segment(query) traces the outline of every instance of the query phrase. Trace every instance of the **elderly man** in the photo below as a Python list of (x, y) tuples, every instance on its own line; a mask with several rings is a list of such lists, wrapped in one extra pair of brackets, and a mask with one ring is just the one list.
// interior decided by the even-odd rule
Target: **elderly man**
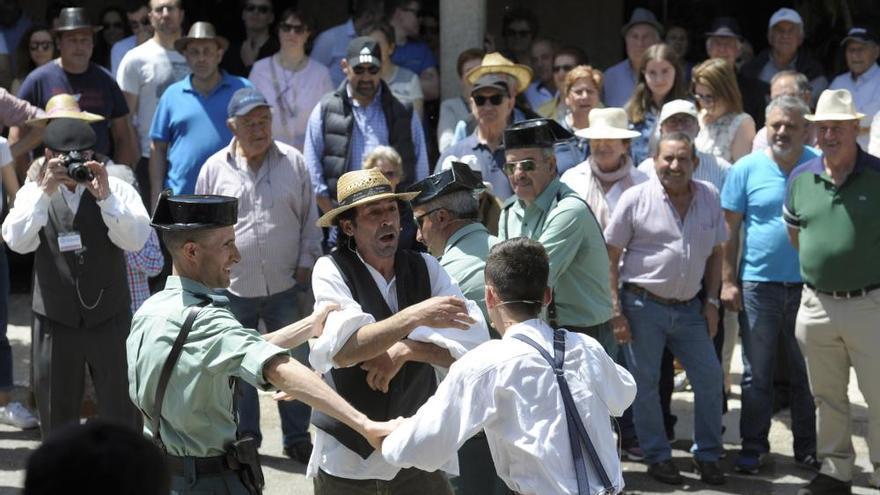
[(810, 386), (817, 405), (817, 453), (822, 464), (819, 475), (798, 493), (806, 495), (849, 493), (853, 474), (854, 454), (851, 437), (850, 403), (847, 394), (851, 365), (859, 378), (859, 384), (868, 406), (868, 445), (875, 469), (870, 480), (871, 486), (880, 487), (880, 437), (875, 428), (880, 422), (880, 382), (871, 378), (879, 374), (877, 352), (880, 346), (877, 322), (880, 317), (880, 265), (877, 248), (880, 243), (880, 219), (874, 214), (880, 207), (880, 159), (865, 153), (858, 146), (859, 119), (863, 117), (856, 109), (848, 90), (827, 90), (820, 96), (815, 113), (807, 117), (817, 128), (822, 155), (799, 166), (789, 176), (783, 212), (790, 239), (799, 252), (801, 275), (805, 285), (796, 321), (796, 335), (806, 361)]
[[(775, 74), (771, 80), (770, 87), (770, 92), (771, 100), (783, 96), (793, 96), (802, 99), (809, 108), (812, 101), (812, 92), (809, 81), (805, 75), (795, 71), (785, 70)], [(752, 151), (763, 151), (769, 147), (768, 137), (768, 130), (766, 126), (759, 129), (753, 140)], [(809, 122), (806, 122), (808, 130), (808, 136), (805, 144), (811, 146), (815, 144), (815, 134)]]
[(880, 56), (880, 40), (875, 32), (871, 28), (857, 26), (850, 29), (847, 35), (841, 43), (845, 50), (845, 55), (848, 71), (836, 77), (828, 88), (833, 89), (847, 89), (853, 96), (854, 102), (857, 110), (866, 115), (861, 121), (858, 142), (862, 149), (867, 149), (869, 144), (871, 120), (880, 110), (880, 69), (877, 65), (878, 56)]
[[(311, 349), (310, 362), (341, 395), (373, 420), (386, 420), (414, 414), (436, 389), (435, 366), (444, 368), (489, 337), (483, 317), (476, 304), (466, 304), (459, 288), (435, 259), (428, 254), (397, 248), (400, 231), (398, 200), (410, 200), (419, 193), (396, 193), (378, 168), (347, 172), (338, 180), (338, 206), (319, 218), (319, 226), (337, 225), (341, 234), (338, 247), (315, 263), (312, 280), (316, 303), (337, 303), (342, 309), (329, 318), (322, 335)], [(315, 447), (307, 472), (315, 481), (315, 495), (354, 493), (399, 493), (450, 494), (450, 487), (444, 473), (399, 468), (390, 464), (364, 440), (340, 422), (322, 414), (313, 414), (312, 421), (317, 428)], [(453, 462), (443, 468), (455, 474), (458, 466)]]
[(531, 109), (536, 112), (545, 104), (556, 97), (559, 89), (556, 84), (554, 76), (554, 56), (559, 44), (548, 38), (538, 38), (532, 42), (530, 49), (530, 63), (536, 77), (526, 90), (524, 96)]
[[(200, 168), (210, 156), (227, 144), (232, 138), (231, 132), (226, 125), (227, 107), (235, 91), (244, 87), (251, 87), (251, 83), (246, 79), (228, 74), (218, 69), (223, 53), (228, 47), (228, 40), (216, 34), (214, 26), (206, 22), (196, 22), (191, 26), (187, 36), (176, 40), (174, 44), (175, 50), (183, 54), (191, 71), (190, 75), (168, 87), (159, 100), (150, 130), (151, 146), (149, 166), (151, 204), (154, 208), (161, 191), (169, 187), (175, 195), (193, 193)], [(163, 17), (169, 8), (163, 7)]]
[(661, 42), (662, 26), (651, 11), (644, 8), (639, 7), (634, 9), (629, 21), (622, 27), (621, 32), (625, 42), (627, 58), (607, 69), (605, 73), (603, 102), (610, 107), (624, 107), (634, 90), (638, 80), (640, 64), (645, 50), (652, 45)]
[[(317, 212), (307, 168), (299, 150), (272, 139), (272, 115), (270, 106), (262, 94), (252, 88), (244, 88), (235, 92), (229, 105), (227, 123), (233, 135), (231, 143), (209, 158), (200, 171), (195, 188), (196, 194), (216, 194), (239, 198), (238, 221), (235, 225), (237, 245), (242, 261), (232, 267), (230, 287), (225, 291), (232, 313), (246, 328), (257, 328), (260, 320), (264, 321), (267, 331), (274, 331), (299, 319), (296, 302), (304, 287), (309, 285), (311, 268), (321, 253), (322, 234), (315, 224)], [(310, 409), (300, 402), (279, 402), (284, 453), (305, 465), (313, 450), (308, 429)], [(259, 406), (255, 387), (240, 383), (242, 395), (238, 403), (240, 419), (240, 436), (251, 436), (261, 443)], [(291, 352), (300, 362), (307, 363), (309, 346), (302, 344)]]
[(514, 63), (496, 52), (484, 56), (481, 65), (465, 75), (471, 86), (469, 104), (477, 125), (473, 133), (465, 139), (448, 148), (441, 156), (438, 162), (438, 168), (446, 168), (449, 161), (458, 161), (470, 164), (482, 172), (482, 178), (491, 184), (492, 194), (503, 201), (514, 194), (503, 168), (505, 161), (503, 139), (503, 133), (510, 121), (514, 108), (516, 95), (528, 87), (533, 71), (527, 66)]
[[(618, 339), (628, 340), (627, 363), (636, 380), (638, 392), (634, 406), (634, 419), (639, 441), (649, 465), (648, 474), (662, 483), (680, 484), (684, 481), (671, 459), (671, 451), (664, 426), (658, 390), (659, 371), (664, 347), (669, 347), (685, 368), (694, 390), (694, 466), (704, 482), (715, 485), (726, 483), (718, 462), (721, 452), (722, 372), (711, 340), (717, 331), (722, 253), (722, 244), (727, 236), (717, 193), (713, 186), (691, 179), (698, 160), (691, 137), (681, 132), (662, 134), (654, 158), (656, 174), (648, 181), (628, 189), (620, 199), (605, 230), (609, 253), (614, 311), (613, 326)], [(704, 298), (699, 297), (704, 284)]]
[[(741, 452), (735, 466), (738, 472), (757, 475), (770, 448), (768, 437), (773, 410), (774, 376), (778, 346), (782, 344), (788, 357), (788, 372), (791, 391), (791, 410), (795, 460), (806, 467), (818, 469), (816, 457), (815, 408), (807, 379), (805, 364), (795, 337), (795, 320), (801, 297), (801, 281), (797, 252), (788, 241), (780, 213), (784, 199), (786, 179), (795, 167), (816, 157), (817, 153), (805, 145), (809, 129), (805, 117), (810, 108), (798, 97), (780, 96), (767, 105), (766, 118), (771, 147), (742, 157), (730, 170), (721, 196), (729, 237), (723, 248), (721, 301), (729, 311), (742, 312), (741, 328), (744, 369), (742, 381), (742, 411), (740, 420)], [(741, 227), (744, 235), (740, 252)]]

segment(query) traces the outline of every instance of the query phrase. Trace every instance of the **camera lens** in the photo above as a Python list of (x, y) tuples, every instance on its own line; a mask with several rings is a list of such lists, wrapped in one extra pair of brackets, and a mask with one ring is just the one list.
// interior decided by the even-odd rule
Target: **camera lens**
[(78, 163), (74, 162), (68, 166), (68, 175), (72, 178), (77, 182), (86, 182), (92, 180), (94, 177), (92, 171), (86, 166), (82, 162)]

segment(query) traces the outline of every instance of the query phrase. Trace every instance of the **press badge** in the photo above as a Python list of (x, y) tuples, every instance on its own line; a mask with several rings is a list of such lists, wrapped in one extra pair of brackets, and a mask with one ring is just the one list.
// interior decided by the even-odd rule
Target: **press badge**
[(63, 252), (75, 251), (82, 248), (82, 244), (81, 237), (79, 232), (65, 232), (58, 235), (58, 243), (60, 251)]

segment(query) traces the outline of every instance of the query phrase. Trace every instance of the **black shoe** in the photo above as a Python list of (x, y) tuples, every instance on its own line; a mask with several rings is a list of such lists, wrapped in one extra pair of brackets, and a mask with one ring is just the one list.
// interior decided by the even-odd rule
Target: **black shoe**
[(712, 485), (722, 485), (726, 483), (726, 477), (722, 471), (717, 461), (712, 462), (706, 461), (701, 461), (694, 459), (694, 468), (697, 473), (700, 474), (701, 480), (705, 483)]
[(666, 484), (677, 485), (681, 485), (684, 480), (675, 464), (670, 460), (665, 460), (650, 465), (647, 472), (650, 476), (656, 480)]
[(307, 465), (310, 459), (313, 449), (313, 444), (308, 440), (299, 442), (291, 446), (284, 447), (284, 454), (302, 464)]
[(795, 462), (797, 466), (803, 468), (818, 472), (821, 466), (821, 462), (817, 458), (815, 454), (808, 454), (802, 457), (795, 456)]
[(798, 490), (797, 495), (851, 495), (851, 483), (841, 481), (829, 476), (820, 473), (809, 483)]

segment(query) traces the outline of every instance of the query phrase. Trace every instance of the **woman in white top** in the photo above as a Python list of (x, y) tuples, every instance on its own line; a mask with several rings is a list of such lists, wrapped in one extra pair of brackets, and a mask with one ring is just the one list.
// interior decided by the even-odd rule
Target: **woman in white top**
[(393, 95), (404, 104), (410, 104), (421, 118), (423, 114), (424, 99), (419, 77), (409, 69), (396, 65), (391, 58), (395, 49), (395, 39), (393, 26), (384, 21), (380, 21), (368, 26), (363, 30), (361, 34), (371, 37), (379, 44), (382, 57), (381, 77), (389, 87)]
[(696, 148), (700, 151), (720, 157), (732, 163), (750, 152), (756, 131), (755, 123), (751, 116), (743, 112), (742, 97), (736, 81), (734, 69), (725, 59), (715, 58), (704, 61), (693, 69), (691, 85), (699, 111), (700, 131), (695, 141)]

